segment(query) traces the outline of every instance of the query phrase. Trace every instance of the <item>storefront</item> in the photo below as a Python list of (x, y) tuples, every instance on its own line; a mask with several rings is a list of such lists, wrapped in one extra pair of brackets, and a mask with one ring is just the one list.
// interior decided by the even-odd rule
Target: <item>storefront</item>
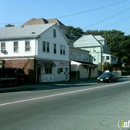
[(68, 81), (69, 79), (69, 62), (63, 61), (58, 61), (42, 60), (37, 60), (36, 67), (37, 67), (36, 71), (37, 69), (37, 82), (41, 82), (39, 83), (46, 82), (53, 82), (64, 81)]
[(98, 72), (97, 65), (93, 64), (89, 62), (79, 61), (71, 61), (71, 79), (73, 80), (84, 79), (96, 77), (98, 76)]

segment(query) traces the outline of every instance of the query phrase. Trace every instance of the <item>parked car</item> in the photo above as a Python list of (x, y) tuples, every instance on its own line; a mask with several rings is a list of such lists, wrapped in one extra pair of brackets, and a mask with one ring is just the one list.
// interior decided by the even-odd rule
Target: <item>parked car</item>
[(116, 73), (108, 71), (106, 71), (102, 73), (97, 79), (97, 81), (98, 83), (103, 82), (117, 82), (118, 81), (118, 77)]
[(0, 86), (15, 85), (21, 84), (25, 83), (26, 79), (26, 76), (23, 70), (24, 69), (14, 68), (0, 68)]

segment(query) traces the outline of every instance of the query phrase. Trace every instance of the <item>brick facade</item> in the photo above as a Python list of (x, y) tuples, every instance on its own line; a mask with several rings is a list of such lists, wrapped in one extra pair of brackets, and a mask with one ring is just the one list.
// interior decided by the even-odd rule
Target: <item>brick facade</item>
[(19, 60), (5, 60), (4, 67), (6, 67), (19, 68), (23, 69), (28, 78), (28, 81), (32, 83), (36, 82), (36, 77), (35, 64), (35, 60), (31, 59), (21, 59)]

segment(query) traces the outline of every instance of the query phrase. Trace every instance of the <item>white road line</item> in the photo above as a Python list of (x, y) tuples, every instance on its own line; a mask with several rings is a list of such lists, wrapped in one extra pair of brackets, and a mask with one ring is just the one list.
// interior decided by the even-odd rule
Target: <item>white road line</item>
[(38, 97), (29, 99), (22, 100), (10, 102), (0, 104), (0, 108), (2, 106), (7, 106), (8, 105), (21, 103), (26, 102), (38, 100), (48, 98), (59, 96), (70, 94), (81, 92), (86, 91), (98, 89), (108, 87), (112, 85), (115, 86), (119, 85), (124, 84), (130, 83), (130, 81), (125, 82), (112, 84), (101, 86), (90, 88), (89, 88), (78, 90), (68, 92), (56, 94), (45, 96)]

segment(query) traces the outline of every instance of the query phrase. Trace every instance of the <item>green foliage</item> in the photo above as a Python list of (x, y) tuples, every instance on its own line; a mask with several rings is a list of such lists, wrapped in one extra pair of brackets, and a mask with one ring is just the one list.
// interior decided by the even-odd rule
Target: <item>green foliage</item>
[(106, 39), (108, 47), (109, 47), (111, 54), (112, 55), (117, 56), (119, 59), (119, 63), (123, 63), (120, 61), (123, 61), (127, 67), (130, 67), (130, 35), (127, 36), (124, 34), (125, 33), (118, 30), (99, 30), (101, 31), (97, 30), (86, 30), (86, 32), (84, 32), (84, 34), (89, 35), (89, 34), (94, 35), (100, 35), (104, 38)]
[(100, 62), (98, 65), (98, 70), (101, 71), (102, 71), (102, 64)]
[(75, 28), (72, 26), (67, 26), (66, 29), (66, 34), (67, 38), (75, 41), (76, 40), (81, 37), (84, 33), (82, 29), (78, 27), (79, 28)]
[(4, 26), (6, 27), (14, 27), (16, 25), (8, 24), (6, 25)]
[(103, 70), (111, 70), (111, 67), (109, 62), (104, 62), (103, 65)]
[(112, 71), (112, 68), (109, 62), (104, 62), (103, 64), (99, 63), (98, 66), (98, 70), (101, 71), (109, 70)]

